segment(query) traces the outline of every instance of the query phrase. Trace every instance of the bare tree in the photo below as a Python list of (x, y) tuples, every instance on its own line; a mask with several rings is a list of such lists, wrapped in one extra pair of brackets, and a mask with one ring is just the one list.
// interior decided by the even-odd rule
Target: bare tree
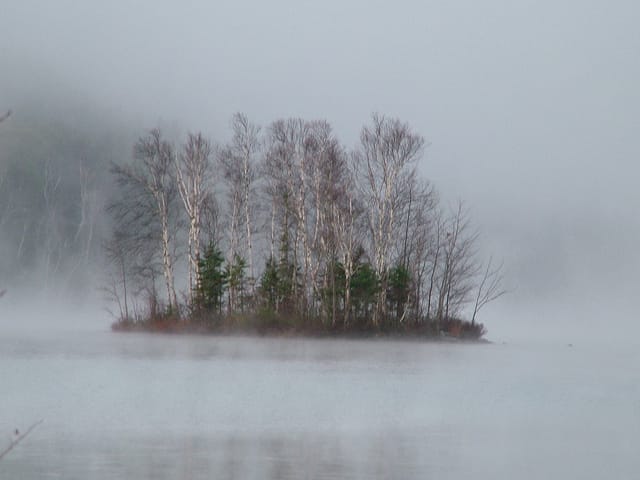
[(112, 169), (121, 185), (129, 184), (134, 187), (138, 187), (138, 197), (133, 200), (138, 204), (121, 205), (126, 209), (132, 209), (140, 214), (139, 221), (149, 223), (158, 222), (158, 246), (161, 253), (163, 274), (167, 293), (168, 306), (171, 311), (177, 311), (177, 298), (175, 289), (173, 247), (175, 236), (172, 226), (172, 209), (176, 196), (176, 183), (173, 175), (174, 155), (173, 146), (162, 138), (160, 130), (154, 128), (148, 135), (139, 139), (134, 147), (134, 164), (125, 166), (114, 165)]
[[(346, 182), (349, 178), (347, 156), (334, 135), (330, 124), (325, 121), (309, 122), (304, 152), (305, 158), (304, 163), (307, 195), (304, 207), (306, 222), (300, 225), (306, 230), (303, 243), (304, 255), (304, 279), (307, 284), (306, 293), (309, 299), (306, 308), (317, 314), (316, 306), (313, 300), (321, 298), (319, 276), (321, 269), (330, 270), (334, 268), (335, 260), (340, 255), (335, 229), (336, 209), (346, 206), (345, 197)], [(337, 301), (335, 275), (327, 276), (331, 281), (331, 323), (335, 324), (337, 317)]]
[[(335, 274), (335, 263), (341, 254), (336, 230), (337, 210), (346, 206), (345, 197), (345, 183), (348, 178), (347, 171), (348, 167), (346, 154), (334, 136), (328, 122), (310, 122), (306, 148), (307, 188), (306, 216), (307, 242), (304, 251), (308, 294), (310, 301), (307, 308), (312, 309), (315, 316), (318, 312), (316, 300), (328, 295), (331, 300), (330, 311), (331, 324), (335, 325), (337, 317), (337, 288)], [(325, 293), (321, 295), (320, 276), (321, 269), (325, 271), (322, 289)], [(319, 305), (326, 311), (326, 305)]]
[(42, 198), (43, 202), (44, 220), (41, 226), (41, 236), (43, 248), (43, 255), (44, 277), (45, 286), (49, 286), (53, 277), (58, 273), (64, 254), (65, 241), (63, 233), (61, 231), (63, 225), (59, 216), (59, 202), (60, 188), (62, 177), (57, 167), (51, 159), (47, 158), (44, 163), (43, 174)]
[(98, 192), (95, 175), (87, 165), (86, 161), (83, 158), (79, 163), (77, 185), (74, 184), (74, 194), (79, 201), (77, 204), (78, 211), (77, 218), (74, 217), (74, 229), (73, 236), (69, 238), (70, 248), (73, 249), (75, 258), (68, 277), (72, 278), (76, 275), (75, 273), (79, 268), (86, 273), (91, 258), (91, 254), (94, 249), (94, 241), (96, 237), (96, 227), (98, 220), (100, 211), (103, 209)]
[[(414, 284), (414, 288), (411, 292), (411, 301), (406, 304), (405, 308), (411, 307), (415, 319), (420, 319), (424, 313), (423, 308), (426, 299), (428, 313), (429, 298), (428, 293), (431, 286), (429, 275), (431, 262), (435, 260), (434, 265), (437, 261), (439, 245), (433, 240), (438, 231), (438, 222), (437, 211), (438, 197), (433, 187), (427, 180), (416, 178), (409, 186), (408, 201), (404, 208), (404, 223), (401, 227), (400, 238), (404, 237), (401, 245), (400, 257), (402, 266), (409, 272)], [(400, 314), (406, 316), (406, 310)]]
[(488, 261), (480, 282), (478, 285), (471, 322), (472, 325), (475, 325), (475, 320), (478, 312), (487, 304), (499, 298), (507, 292), (506, 290), (502, 288), (503, 276), (502, 274), (503, 262), (496, 266), (492, 266), (493, 259), (491, 256)]
[(229, 188), (229, 202), (231, 209), (231, 245), (230, 258), (233, 259), (236, 254), (240, 254), (240, 244), (243, 237), (245, 249), (241, 257), (246, 257), (251, 290), (253, 289), (255, 278), (253, 233), (255, 228), (255, 205), (256, 161), (261, 149), (260, 136), (260, 128), (249, 121), (245, 114), (237, 113), (233, 117), (231, 123), (233, 134), (231, 142), (220, 153), (220, 160)]
[(460, 201), (445, 225), (446, 232), (443, 241), (442, 269), (439, 290), (437, 313), (438, 322), (456, 315), (462, 306), (470, 302), (470, 296), (474, 288), (474, 279), (478, 273), (478, 266), (476, 262), (476, 244), (478, 237), (478, 232), (471, 229), (470, 221), (464, 203)]
[[(325, 176), (326, 182), (328, 213), (327, 217), (328, 229), (330, 233), (327, 243), (336, 246), (331, 253), (341, 260), (344, 271), (343, 325), (346, 327), (350, 322), (351, 304), (351, 283), (355, 268), (354, 261), (355, 251), (360, 242), (361, 225), (358, 223), (362, 216), (363, 208), (356, 193), (354, 174), (348, 162), (345, 152), (336, 146), (331, 153), (327, 164), (331, 166), (330, 173)], [(335, 323), (335, 305), (334, 303), (332, 315), (332, 323)], [(335, 302), (335, 291), (332, 296)]]
[(182, 153), (176, 159), (175, 166), (178, 190), (189, 221), (188, 246), (189, 264), (189, 294), (192, 301), (199, 273), (200, 244), (202, 223), (202, 216), (211, 183), (211, 165), (210, 161), (211, 147), (209, 141), (203, 138), (202, 133), (189, 134)]
[(156, 293), (156, 278), (162, 275), (162, 264), (160, 242), (161, 235), (160, 231), (161, 227), (156, 214), (157, 209), (154, 199), (140, 181), (115, 164), (112, 169), (119, 187), (117, 199), (107, 205), (107, 211), (110, 215), (113, 223), (113, 228), (110, 238), (103, 243), (103, 249), (107, 263), (107, 274), (106, 283), (103, 289), (108, 300), (118, 304), (120, 316), (120, 320), (130, 320), (136, 317), (138, 297), (142, 292), (148, 299)]
[(392, 265), (390, 256), (394, 231), (403, 199), (401, 192), (415, 172), (415, 166), (421, 155), (424, 144), (423, 137), (413, 132), (408, 125), (397, 120), (374, 114), (371, 125), (363, 127), (360, 137), (361, 145), (354, 155), (363, 202), (368, 206), (368, 218), (373, 257), (376, 270), (382, 281), (376, 310), (373, 321), (374, 325), (378, 325), (381, 317), (386, 313), (386, 292), (388, 268)]
[(117, 304), (119, 313), (118, 319), (121, 321), (128, 321), (132, 319), (129, 309), (129, 300), (130, 292), (128, 283), (129, 279), (130, 259), (122, 237), (118, 232), (114, 232), (112, 238), (104, 243), (103, 248), (107, 260), (112, 268), (107, 274), (106, 284), (104, 285), (103, 290), (109, 302), (114, 302)]
[(289, 275), (287, 291), (283, 293), (290, 308), (294, 302), (299, 307), (306, 302), (298, 290), (299, 283), (297, 277), (300, 264), (299, 249), (301, 237), (305, 236), (302, 244), (306, 243), (306, 230), (302, 224), (306, 219), (304, 205), (306, 192), (301, 180), (301, 161), (301, 152), (303, 148), (306, 129), (305, 123), (302, 119), (277, 120), (268, 127), (266, 142), (266, 152), (262, 170), (266, 180), (266, 192), (272, 207), (272, 251), (275, 251), (273, 245), (278, 237), (280, 256), (279, 260), (283, 275)]
[(78, 242), (83, 237), (82, 255), (85, 265), (88, 263), (91, 249), (93, 243), (96, 220), (99, 208), (97, 192), (95, 186), (96, 177), (82, 161), (79, 166), (80, 186), (79, 190), (80, 202), (80, 217), (74, 238), (74, 242)]
[(344, 162), (339, 153), (339, 146), (327, 121), (308, 122), (301, 119), (289, 119), (273, 122), (268, 129), (264, 173), (267, 180), (267, 191), (272, 207), (272, 245), (275, 239), (276, 223), (280, 226), (279, 231), (281, 262), (289, 262), (291, 292), (299, 315), (305, 319), (315, 313), (315, 300), (318, 296), (319, 273), (327, 251), (327, 213), (331, 206), (329, 202), (330, 192), (328, 184), (337, 178), (330, 170), (337, 166), (336, 159)]
[(429, 263), (427, 296), (426, 301), (426, 316), (429, 321), (432, 317), (432, 310), (434, 306), (434, 296), (437, 295), (437, 287), (439, 284), (439, 272), (442, 261), (441, 261), (443, 246), (443, 239), (445, 227), (445, 223), (441, 211), (436, 211), (433, 220), (433, 226), (430, 231), (428, 237), (427, 255), (425, 260)]

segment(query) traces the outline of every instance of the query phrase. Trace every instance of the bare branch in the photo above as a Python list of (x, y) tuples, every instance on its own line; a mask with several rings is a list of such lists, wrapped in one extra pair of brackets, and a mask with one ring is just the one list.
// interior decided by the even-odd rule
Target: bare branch
[(507, 290), (503, 289), (501, 285), (503, 280), (502, 269), (504, 265), (502, 261), (497, 267), (492, 268), (493, 257), (490, 257), (478, 288), (472, 318), (472, 324), (474, 324), (477, 313), (487, 304), (499, 298), (503, 295), (507, 293)]
[(38, 426), (45, 420), (41, 419), (29, 427), (24, 433), (20, 434), (17, 429), (16, 432), (18, 436), (11, 442), (7, 448), (0, 453), (0, 461), (15, 447), (25, 438)]

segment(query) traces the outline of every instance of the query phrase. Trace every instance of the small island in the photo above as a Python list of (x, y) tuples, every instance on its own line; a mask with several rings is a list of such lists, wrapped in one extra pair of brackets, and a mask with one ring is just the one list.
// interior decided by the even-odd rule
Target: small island
[(154, 128), (135, 143), (131, 162), (114, 163), (111, 170), (119, 193), (108, 205), (113, 230), (104, 247), (109, 266), (104, 289), (115, 308), (113, 330), (212, 334), (233, 333), (320, 336), (381, 336), (480, 340), (487, 330), (476, 318), (483, 306), (503, 295), (501, 266), (478, 258), (477, 236), (464, 203), (443, 207), (434, 186), (421, 174), (429, 165), (418, 168), (424, 153), (425, 139), (400, 120), (375, 114), (361, 130), (359, 146), (349, 151), (341, 144), (328, 122), (297, 119), (276, 120), (262, 130), (241, 113), (232, 117), (232, 140), (217, 148), (200, 133), (190, 133), (179, 147)]

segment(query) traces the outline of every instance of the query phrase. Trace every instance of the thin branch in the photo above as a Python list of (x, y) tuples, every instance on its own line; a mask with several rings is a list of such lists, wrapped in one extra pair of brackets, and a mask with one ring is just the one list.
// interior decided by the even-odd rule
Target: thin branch
[(45, 420), (43, 418), (32, 425), (23, 433), (15, 438), (4, 451), (0, 452), (0, 461), (15, 447), (25, 438), (38, 426)]
[(503, 280), (502, 270), (504, 263), (502, 262), (496, 267), (492, 269), (493, 257), (490, 257), (485, 271), (481, 281), (478, 287), (473, 314), (472, 319), (472, 323), (474, 323), (477, 313), (487, 304), (499, 298), (508, 292), (501, 287)]

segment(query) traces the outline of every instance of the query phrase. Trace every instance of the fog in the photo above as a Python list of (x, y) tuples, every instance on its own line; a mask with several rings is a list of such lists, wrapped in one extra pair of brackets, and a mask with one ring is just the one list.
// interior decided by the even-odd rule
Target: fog
[(14, 478), (62, 477), (71, 479), (146, 478), (162, 479), (239, 478), (426, 478), (547, 478), (552, 477), (597, 479), (607, 475), (632, 479), (639, 466), (634, 443), (638, 422), (638, 374), (628, 366), (637, 364), (638, 352), (625, 346), (607, 350), (576, 345), (458, 345), (415, 342), (227, 338), (76, 332), (45, 336), (4, 334), (0, 339), (0, 374), (4, 379), (0, 431), (11, 432), (16, 426), (23, 429), (42, 416), (46, 421), (0, 463), (0, 472)]
[[(100, 293), (100, 262), (91, 265), (90, 279), (50, 283), (64, 291), (42, 286), (48, 272), (27, 238), (23, 263), (12, 264), (21, 234), (0, 221), (0, 290), (9, 289), (0, 302), (0, 333), (8, 352), (0, 360), (15, 392), (0, 410), (13, 409), (21, 426), (30, 422), (35, 409), (50, 418), (42, 434), (50, 448), (18, 449), (10, 471), (37, 479), (49, 461), (70, 478), (103, 478), (80, 462), (60, 463), (56, 435), (66, 433), (61, 444), (96, 462), (129, 467), (101, 470), (104, 475), (156, 476), (164, 467), (147, 461), (149, 451), (137, 450), (131, 465), (122, 458), (142, 437), (152, 451), (179, 456), (178, 469), (193, 460), (230, 478), (262, 478), (259, 462), (274, 458), (295, 463), (270, 478), (299, 477), (305, 466), (294, 462), (312, 451), (324, 452), (311, 470), (326, 473), (332, 454), (339, 458), (336, 474), (354, 478), (384, 477), (392, 467), (410, 479), (428, 471), (441, 478), (466, 478), (473, 470), (455, 465), (451, 452), (460, 447), (463, 467), (479, 462), (482, 479), (516, 473), (530, 479), (552, 474), (602, 478), (594, 451), (619, 462), (621, 475), (637, 470), (627, 447), (638, 414), (620, 392), (635, 398), (634, 376), (624, 374), (638, 345), (637, 296), (640, 289), (640, 236), (638, 175), (640, 116), (639, 3), (630, 1), (373, 1), (183, 1), (0, 1), (0, 114), (12, 108), (12, 115), (0, 125), (0, 175), (13, 163), (33, 169), (49, 160), (72, 172), (80, 159), (87, 161), (108, 193), (108, 162), (129, 160), (134, 139), (156, 125), (176, 137), (198, 129), (219, 143), (230, 138), (229, 118), (239, 110), (260, 125), (291, 116), (328, 120), (348, 148), (356, 146), (360, 129), (374, 111), (405, 120), (430, 143), (419, 169), (437, 188), (445, 204), (464, 199), (480, 232), (480, 252), (504, 261), (506, 295), (481, 312), (493, 345), (463, 352), (464, 346), (406, 346), (393, 345), (373, 355), (377, 343), (338, 344), (315, 366), (309, 366), (327, 346), (302, 343), (285, 346), (239, 340), (214, 346), (180, 338), (177, 347), (168, 339), (105, 340), (111, 319)], [(224, 360), (218, 371), (225, 379), (240, 373), (240, 384), (230, 391), (242, 397), (256, 381), (267, 391), (264, 405), (216, 397), (214, 390), (197, 391), (227, 413), (212, 413), (191, 399), (193, 382), (164, 402), (155, 400), (170, 384), (148, 365), (159, 356), (175, 361), (168, 378), (202, 374), (199, 359)], [(356, 413), (370, 392), (375, 402), (348, 420), (335, 405), (323, 410), (330, 397), (312, 398), (315, 386), (300, 386), (310, 409), (280, 399), (259, 377), (260, 371), (282, 388), (287, 388), (274, 372), (289, 372), (278, 351), (293, 362), (292, 382), (307, 382), (296, 368), (306, 369)], [(384, 380), (413, 393), (396, 397), (367, 377), (352, 388), (341, 375), (325, 375), (326, 364), (345, 363), (359, 373), (380, 367)], [(115, 387), (110, 397), (123, 411), (104, 401), (76, 418), (65, 400), (92, 401), (86, 385), (97, 395)], [(65, 369), (76, 360), (87, 377), (96, 368), (123, 374), (121, 384), (105, 377), (72, 379)], [(61, 393), (52, 380), (36, 372), (52, 357), (57, 376), (70, 382), (70, 391)], [(95, 202), (96, 239), (109, 229), (102, 197)], [(369, 465), (386, 447), (383, 437), (394, 438), (389, 468)], [(464, 378), (472, 380), (466, 391), (448, 376), (484, 362)], [(147, 417), (126, 401), (125, 388), (151, 407)], [(172, 408), (185, 409), (159, 434), (153, 429)], [(599, 365), (598, 378), (620, 371), (606, 386), (584, 372)], [(68, 246), (61, 265), (75, 272), (73, 246)], [(532, 462), (530, 449), (538, 448), (552, 469)], [(133, 426), (110, 429), (107, 423), (121, 414)], [(386, 361), (402, 357), (399, 378)], [(149, 373), (156, 383), (148, 390), (137, 383)], [(384, 402), (397, 403), (405, 413), (381, 421), (395, 411)], [(603, 410), (623, 412), (607, 426)], [(489, 447), (473, 452), (488, 428)], [(167, 469), (168, 478), (202, 478)], [(91, 435), (96, 418), (107, 440)], [(425, 463), (413, 448), (433, 449)], [(0, 417), (0, 433), (13, 427), (9, 418)], [(432, 379), (429, 361), (445, 367)], [(583, 348), (576, 358), (566, 351), (568, 344)], [(220, 422), (224, 426), (211, 438), (206, 429)], [(507, 413), (483, 423), (496, 407)], [(205, 461), (207, 450), (227, 452)], [(61, 395), (53, 407), (45, 401), (48, 395)], [(587, 461), (572, 473), (570, 461)], [(618, 451), (601, 439), (615, 437)], [(0, 182), (0, 220), (5, 207)], [(123, 365), (137, 355), (130, 372)], [(246, 432), (233, 431), (243, 419)], [(253, 463), (241, 464), (247, 451)], [(325, 426), (321, 432), (308, 416)], [(241, 470), (224, 469), (227, 461)], [(548, 379), (558, 364), (565, 367)]]
[(577, 312), (552, 322), (585, 322), (611, 315), (631, 329), (639, 255), (636, 248), (640, 233), (635, 217), (640, 195), (635, 187), (636, 161), (640, 148), (634, 138), (638, 128), (640, 67), (634, 55), (640, 42), (634, 20), (639, 12), (636, 3), (622, 1), (606, 6), (600, 2), (440, 2), (271, 2), (268, 6), (250, 2), (187, 2), (178, 7), (171, 2), (55, 2), (6, 2), (0, 20), (2, 35), (0, 93), (3, 108), (13, 108), (16, 123), (28, 105), (48, 121), (83, 126), (95, 116), (134, 137), (156, 125), (168, 126), (178, 132), (200, 129), (219, 142), (229, 137), (228, 121), (233, 113), (241, 110), (260, 125), (281, 117), (327, 118), (348, 147), (356, 144), (360, 127), (374, 110), (406, 120), (431, 143), (420, 168), (447, 200), (465, 199), (481, 232), (484, 252), (505, 259), (508, 296), (491, 314), (500, 320), (485, 319), (493, 332), (524, 324), (522, 311), (536, 309), (539, 323), (559, 309)]

